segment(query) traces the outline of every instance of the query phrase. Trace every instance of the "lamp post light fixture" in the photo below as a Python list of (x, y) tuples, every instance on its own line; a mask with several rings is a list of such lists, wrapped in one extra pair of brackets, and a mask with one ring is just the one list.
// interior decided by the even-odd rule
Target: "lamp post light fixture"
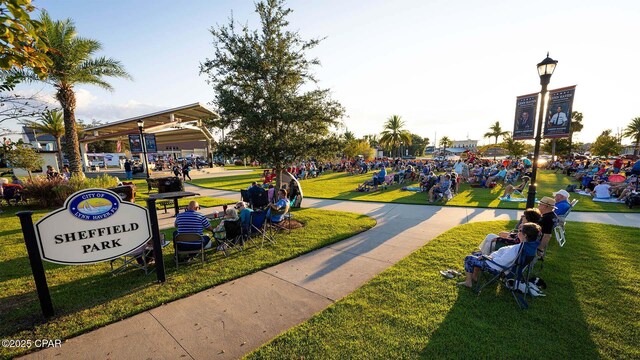
[(151, 178), (150, 177), (146, 148), (146, 143), (144, 137), (144, 121), (142, 120), (138, 120), (137, 123), (140, 135), (141, 145), (143, 153), (143, 159), (144, 157), (143, 163), (145, 168), (146, 174), (147, 179)]
[(541, 62), (537, 64), (537, 68), (540, 79), (541, 88), (540, 97), (540, 103), (537, 127), (536, 131), (532, 170), (526, 205), (526, 208), (533, 208), (535, 204), (536, 192), (537, 187), (536, 182), (539, 155), (542, 131), (542, 125), (545, 120), (545, 114), (546, 102), (547, 88), (558, 61), (551, 59), (548, 52), (547, 57)]

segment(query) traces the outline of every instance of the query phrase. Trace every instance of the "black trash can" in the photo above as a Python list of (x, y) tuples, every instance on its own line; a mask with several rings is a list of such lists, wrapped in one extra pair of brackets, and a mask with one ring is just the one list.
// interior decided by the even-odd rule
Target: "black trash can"
[(135, 185), (123, 185), (116, 187), (110, 188), (107, 190), (111, 190), (117, 193), (123, 201), (134, 202), (135, 202), (135, 197), (136, 189)]
[(165, 177), (161, 178), (157, 178), (158, 184), (158, 193), (174, 192), (179, 191), (184, 191), (184, 186), (182, 180), (178, 177)]

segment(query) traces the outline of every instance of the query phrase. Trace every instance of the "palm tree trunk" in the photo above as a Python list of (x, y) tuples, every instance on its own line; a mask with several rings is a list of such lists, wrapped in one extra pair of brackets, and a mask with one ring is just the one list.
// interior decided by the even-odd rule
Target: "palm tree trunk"
[(63, 160), (63, 156), (61, 146), (61, 142), (60, 137), (56, 137), (56, 143), (58, 155), (59, 167), (59, 171), (61, 172), (63, 165), (64, 167)]
[(634, 155), (637, 156), (640, 152), (640, 136), (636, 138), (636, 142), (634, 151)]
[(65, 126), (65, 152), (69, 160), (69, 167), (72, 175), (84, 176), (82, 169), (81, 159), (77, 134), (77, 129), (75, 115), (76, 100), (74, 91), (70, 85), (64, 84), (58, 88), (56, 95), (57, 99), (60, 103), (63, 109), (64, 122)]
[(568, 154), (569, 158), (572, 158), (572, 141), (573, 133), (574, 132), (570, 131), (568, 141)]

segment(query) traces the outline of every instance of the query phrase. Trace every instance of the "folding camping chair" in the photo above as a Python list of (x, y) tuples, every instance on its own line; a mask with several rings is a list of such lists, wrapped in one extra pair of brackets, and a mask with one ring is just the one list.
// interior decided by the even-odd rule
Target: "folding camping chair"
[[(192, 233), (185, 233), (181, 234), (177, 234), (173, 240), (175, 253), (174, 257), (177, 269), (179, 267), (180, 255), (188, 255), (199, 254), (201, 255), (202, 263), (204, 263), (205, 259), (205, 250), (213, 248), (213, 240), (209, 241), (209, 242), (205, 248), (205, 240), (203, 235)], [(192, 249), (179, 249), (180, 245), (185, 246), (192, 247)]]
[(264, 208), (269, 204), (267, 191), (261, 188), (257, 190), (252, 192), (249, 192), (250, 197), (250, 201), (249, 201), (251, 208), (255, 210), (258, 209), (262, 209)]
[(250, 194), (248, 190), (241, 190), (240, 193), (241, 197), (241, 201), (246, 202), (244, 203), (250, 204), (251, 200)]
[(528, 304), (525, 297), (529, 294), (529, 279), (533, 268), (537, 259), (537, 250), (540, 244), (540, 240), (521, 243), (517, 258), (513, 265), (505, 267), (492, 261), (489, 257), (484, 256), (485, 260), (493, 264), (498, 269), (488, 266), (482, 270), (482, 275), (487, 274), (491, 277), (483, 283), (478, 282), (474, 291), (479, 295), (484, 288), (499, 281), (510, 291), (515, 301), (521, 309), (528, 309)]
[(566, 241), (565, 227), (566, 223), (566, 219), (579, 200), (575, 198), (570, 204), (571, 206), (567, 212), (562, 216), (557, 216), (557, 223), (554, 229), (554, 234), (560, 246), (563, 247)]
[[(111, 273), (114, 276), (127, 270), (128, 267), (144, 270), (146, 276), (153, 271), (148, 268), (149, 261), (153, 256), (153, 245), (151, 240), (145, 244), (129, 253), (110, 261)], [(165, 240), (161, 233), (161, 244), (162, 248), (166, 247), (170, 242)], [(115, 268), (114, 267), (119, 261), (121, 264)]]
[(250, 215), (250, 226), (244, 229), (245, 235), (245, 239), (253, 242), (253, 238), (257, 236), (262, 236), (261, 247), (263, 247), (265, 241), (275, 244), (275, 240), (269, 232), (267, 228), (267, 211), (261, 210), (254, 210)]
[(222, 246), (222, 250), (225, 256), (229, 256), (231, 250), (235, 250), (239, 252), (243, 250), (244, 240), (242, 234), (242, 225), (240, 219), (234, 221), (230, 220), (224, 220), (223, 224), (225, 232), (225, 237), (222, 239), (216, 239)]
[[(267, 219), (267, 226), (269, 231), (272, 236), (274, 231), (283, 230), (288, 232), (286, 233), (290, 233), (291, 224), (291, 220), (292, 216), (290, 212), (291, 207), (288, 202), (285, 209), (280, 210), (271, 214), (269, 211)], [(275, 215), (279, 215), (281, 214), (282, 216), (281, 220), (277, 222), (274, 222), (270, 219)]]

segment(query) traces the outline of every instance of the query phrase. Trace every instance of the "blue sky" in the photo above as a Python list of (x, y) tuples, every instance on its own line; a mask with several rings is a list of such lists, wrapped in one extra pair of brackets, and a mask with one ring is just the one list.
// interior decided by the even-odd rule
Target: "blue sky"
[[(579, 141), (590, 142), (604, 129), (622, 129), (635, 117), (640, 116), (640, 73), (636, 64), (639, 57), (636, 37), (640, 32), (640, 1), (603, 1), (412, 1), (292, 0), (286, 4), (294, 10), (290, 18), (291, 27), (305, 38), (327, 37), (310, 55), (319, 58), (322, 64), (316, 71), (320, 87), (332, 89), (332, 97), (346, 107), (345, 125), (358, 136), (380, 132), (385, 119), (394, 114), (402, 115), (410, 131), (431, 139), (445, 135), (455, 139), (469, 138), (489, 142), (481, 137), (493, 122), (499, 121), (506, 130), (512, 129), (516, 96), (539, 91), (540, 85), (535, 66), (549, 52), (559, 63), (550, 85), (551, 89), (577, 84), (574, 110), (583, 111), (585, 128), (578, 136)], [(120, 60), (135, 81), (112, 79), (113, 94), (91, 86), (78, 86), (78, 118), (110, 121), (195, 102), (208, 103), (213, 97), (213, 92), (199, 73), (199, 63), (213, 54), (209, 27), (227, 23), (232, 10), (236, 20), (255, 28), (257, 21), (253, 1), (237, 1), (93, 0), (35, 0), (35, 5), (48, 11), (54, 19), (72, 18), (80, 35), (102, 41), (104, 55)]]

